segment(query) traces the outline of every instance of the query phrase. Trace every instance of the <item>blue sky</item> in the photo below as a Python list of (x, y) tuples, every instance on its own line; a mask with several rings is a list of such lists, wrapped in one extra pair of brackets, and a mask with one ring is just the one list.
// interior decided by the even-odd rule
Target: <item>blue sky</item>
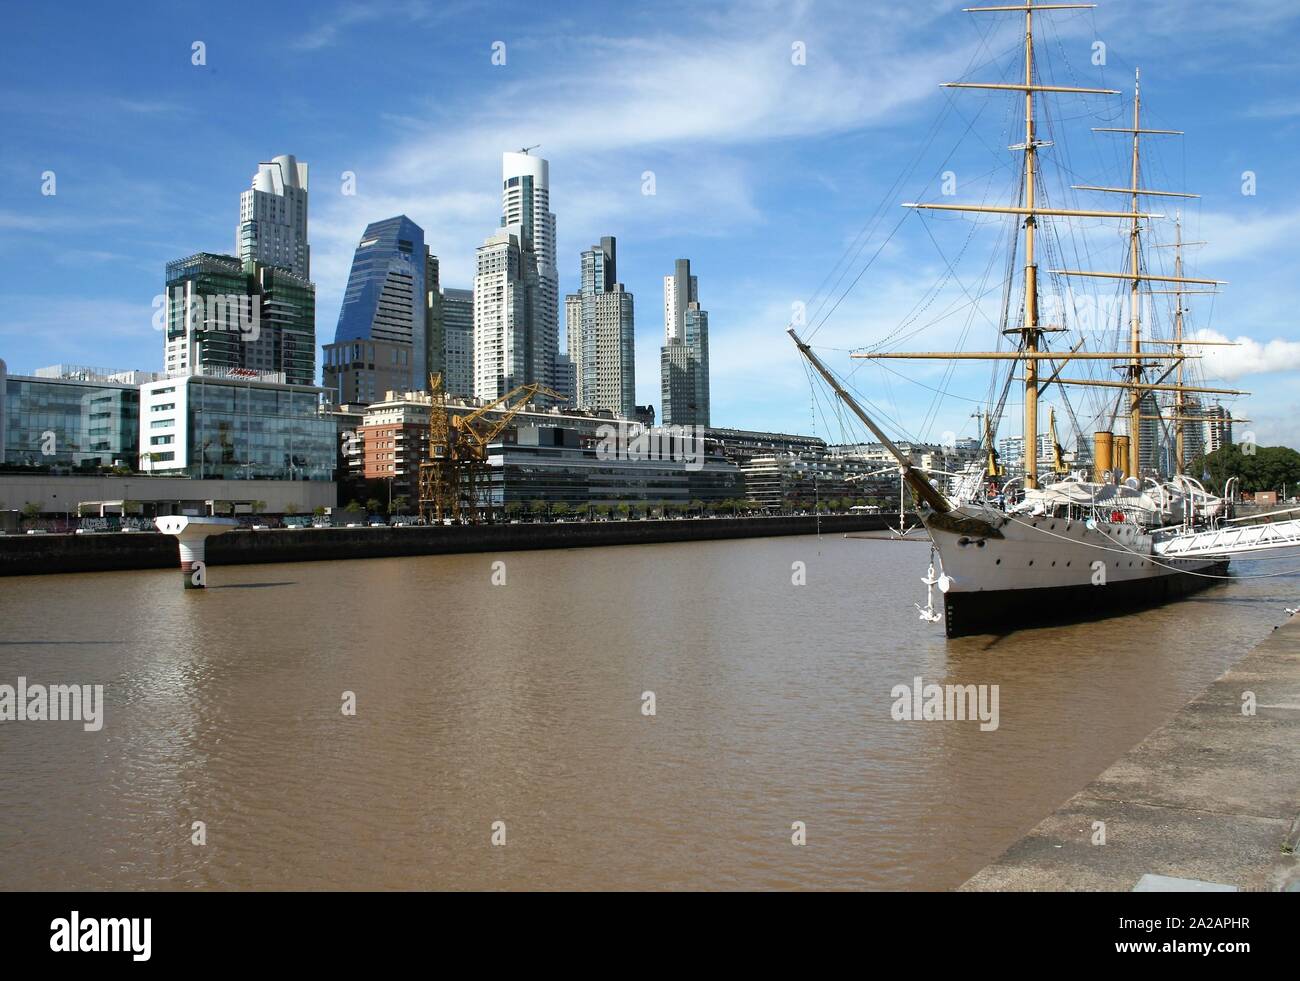
[[(0, 355), (14, 373), (57, 362), (158, 369), (163, 341), (150, 324), (166, 261), (197, 251), (232, 251), (239, 198), (260, 161), (288, 152), (311, 165), (310, 233), (318, 298), (317, 341), (331, 341), (352, 252), (366, 223), (403, 212), (422, 225), (450, 286), (470, 287), (474, 251), (500, 219), (500, 151), (538, 143), (549, 160), (563, 293), (576, 287), (579, 251), (608, 233), (618, 237), (620, 277), (636, 296), (638, 401), (658, 404), (663, 279), (676, 257), (690, 257), (711, 319), (713, 424), (842, 435), (815, 407), (803, 366), (783, 332), (797, 301), (814, 313), (824, 295), (840, 305), (814, 336), (828, 358), (911, 438), (974, 431), (969, 417), (990, 387), (986, 366), (850, 362), (850, 347), (989, 349), (995, 345), (1003, 221), (905, 214), (902, 201), (1005, 200), (1014, 192), (1015, 97), (939, 89), (954, 78), (1001, 80), (1013, 70), (1021, 31), (1014, 15), (964, 15), (958, 2), (673, 3), (467, 4), (375, 1), (367, 3), (82, 4), (10, 7), (0, 48)], [(1144, 184), (1202, 194), (1183, 206), (1187, 237), (1210, 243), (1189, 252), (1188, 273), (1231, 281), (1222, 295), (1195, 300), (1189, 326), (1245, 342), (1209, 353), (1196, 370), (1209, 384), (1253, 391), (1234, 405), (1261, 442), (1300, 445), (1300, 335), (1292, 293), (1299, 278), (1300, 190), (1293, 169), (1300, 143), (1300, 11), (1291, 0), (1104, 0), (1096, 11), (1055, 15), (1039, 38), (1057, 83), (1125, 89), (1122, 100), (1062, 95), (1052, 103), (1051, 185), (1126, 183), (1124, 147), (1088, 127), (1126, 124), (1134, 67), (1141, 66), (1149, 125), (1188, 131), (1152, 148)], [(1119, 268), (1123, 242), (1112, 226), (1094, 221), (1067, 244), (1099, 268)], [(1106, 405), (1100, 390), (1076, 391), (1071, 407), (1086, 430)], [(846, 250), (851, 257), (838, 289), (817, 291)], [(1122, 197), (1077, 197), (1079, 206), (1122, 208)], [(1077, 295), (1105, 300), (1112, 285), (1076, 284)], [(943, 171), (954, 172), (956, 197), (940, 195)], [(41, 195), (43, 171), (56, 173), (57, 194)], [(506, 65), (492, 65), (492, 42), (506, 42)], [(343, 172), (356, 173), (357, 195), (341, 194)], [(206, 66), (191, 65), (193, 42), (206, 44)], [(1243, 172), (1255, 173), (1256, 194), (1242, 194)], [(1093, 65), (1095, 41), (1105, 43), (1105, 65)], [(654, 172), (655, 194), (642, 194), (644, 172)], [(796, 41), (806, 48), (806, 64), (791, 63)], [(1152, 239), (1172, 240), (1165, 221)]]

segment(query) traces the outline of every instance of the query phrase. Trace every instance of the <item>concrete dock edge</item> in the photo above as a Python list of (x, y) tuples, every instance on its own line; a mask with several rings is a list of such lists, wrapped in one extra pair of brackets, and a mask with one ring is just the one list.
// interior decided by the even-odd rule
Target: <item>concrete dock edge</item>
[(1300, 881), (1300, 861), (1295, 853), (1300, 816), (1300, 615), (1282, 625), (1177, 713), (962, 886), (961, 891), (1131, 891), (1144, 874), (1223, 883), (1247, 891), (1277, 891)]

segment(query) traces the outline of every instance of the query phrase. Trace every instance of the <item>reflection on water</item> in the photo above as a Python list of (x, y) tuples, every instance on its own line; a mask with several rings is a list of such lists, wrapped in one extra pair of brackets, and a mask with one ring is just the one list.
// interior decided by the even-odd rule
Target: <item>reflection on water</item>
[[(929, 550), (915, 542), (802, 538), (211, 569), (213, 586), (267, 586), (182, 591), (172, 570), (0, 579), (0, 681), (105, 684), (105, 729), (89, 734), (76, 723), (0, 724), (0, 886), (7, 888), (951, 888), (963, 881), (1175, 711), (1286, 617), (1297, 579), (1240, 580), (1160, 609), (1085, 625), (952, 640), (915, 617)], [(982, 733), (977, 722), (893, 722), (891, 688), (920, 676), (925, 682), (1000, 685), (1000, 728)], [(506, 562), (507, 586), (491, 585), (491, 562)], [(507, 845), (490, 846), (492, 822), (506, 822)], [(206, 822), (207, 846), (191, 845), (192, 822)], [(807, 846), (791, 845), (792, 822), (806, 822)], [(793, 562), (807, 563), (807, 586), (791, 585)], [(356, 692), (357, 716), (341, 714), (343, 691)], [(645, 691), (655, 692), (656, 716), (641, 714)]]

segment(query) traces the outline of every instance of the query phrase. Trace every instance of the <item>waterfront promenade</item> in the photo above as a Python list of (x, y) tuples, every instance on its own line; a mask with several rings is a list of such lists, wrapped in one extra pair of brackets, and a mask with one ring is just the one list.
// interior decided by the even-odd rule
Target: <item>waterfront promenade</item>
[(1196, 880), (1244, 890), (1275, 891), (1300, 885), (1300, 721), (1300, 617), (1292, 617), (1188, 704), (960, 888), (965, 891), (1030, 890), (1133, 890), (1144, 875)]

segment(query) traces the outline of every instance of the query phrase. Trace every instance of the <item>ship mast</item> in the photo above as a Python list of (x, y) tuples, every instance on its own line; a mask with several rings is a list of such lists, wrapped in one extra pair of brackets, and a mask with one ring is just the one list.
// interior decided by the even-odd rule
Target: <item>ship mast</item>
[[(1129, 396), (1130, 455), (1127, 464), (1134, 475), (1138, 474), (1142, 399), (1145, 393), (1161, 391), (1191, 391), (1229, 395), (1247, 394), (1236, 390), (1184, 386), (1181, 380), (1181, 361), (1187, 357), (1180, 342), (1172, 353), (1142, 354), (1140, 302), (1146, 282), (1220, 285), (1220, 281), (1182, 277), (1158, 275), (1141, 272), (1141, 221), (1165, 216), (1137, 210), (1141, 196), (1193, 197), (1197, 195), (1140, 188), (1140, 134), (1173, 134), (1178, 131), (1142, 129), (1138, 94), (1135, 90), (1132, 128), (1093, 128), (1098, 132), (1131, 133), (1133, 140), (1130, 184), (1126, 187), (1072, 186), (1078, 190), (1120, 193), (1129, 196), (1128, 211), (1043, 207), (1038, 203), (1038, 149), (1052, 144), (1036, 137), (1036, 93), (1120, 95), (1119, 90), (1042, 84), (1035, 81), (1034, 14), (1043, 12), (1094, 9), (1095, 3), (1043, 3), (1025, 2), (963, 9), (968, 13), (1019, 12), (1024, 14), (1023, 81), (1014, 83), (947, 82), (942, 87), (1020, 92), (1024, 97), (1024, 142), (1007, 148), (1023, 153), (1023, 190), (1016, 205), (905, 203), (904, 208), (1018, 216), (1023, 219), (1025, 296), (1022, 326), (1004, 328), (1004, 333), (1022, 335), (1017, 350), (1004, 352), (852, 352), (852, 358), (883, 359), (968, 359), (1024, 362), (1024, 484), (1027, 490), (1038, 487), (1038, 399), (1053, 384), (1123, 389)], [(1039, 319), (1039, 285), (1035, 241), (1040, 217), (1123, 219), (1130, 222), (1130, 269), (1120, 272), (1049, 270), (1051, 274), (1128, 280), (1130, 284), (1130, 345), (1127, 351), (1082, 351), (1082, 341), (1071, 350), (1059, 352), (1044, 349), (1044, 334), (1065, 329), (1062, 325), (1043, 325)], [(1112, 381), (1061, 378), (1060, 373), (1066, 362), (1100, 359), (1125, 362), (1126, 377)], [(1174, 361), (1155, 382), (1142, 381), (1142, 373), (1147, 362)], [(825, 377), (826, 371), (812, 357), (807, 345), (792, 333), (803, 354)], [(1162, 384), (1175, 365), (1179, 365), (1180, 376), (1178, 385)], [(1051, 374), (1040, 384), (1039, 361), (1050, 361)], [(841, 398), (861, 413), (833, 384)]]

